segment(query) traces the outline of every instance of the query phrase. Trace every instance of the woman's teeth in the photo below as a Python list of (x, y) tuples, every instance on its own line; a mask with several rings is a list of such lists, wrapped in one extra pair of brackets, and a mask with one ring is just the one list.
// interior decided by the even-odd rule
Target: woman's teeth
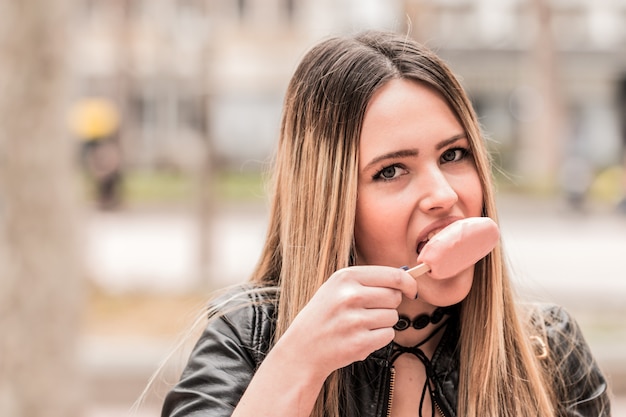
[(421, 241), (418, 245), (418, 246), (416, 251), (418, 255), (424, 247), (439, 231), (434, 231), (429, 233), (425, 240)]

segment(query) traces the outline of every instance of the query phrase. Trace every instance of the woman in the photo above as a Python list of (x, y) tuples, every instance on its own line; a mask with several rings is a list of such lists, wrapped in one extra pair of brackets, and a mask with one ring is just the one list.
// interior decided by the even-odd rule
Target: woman
[(405, 37), (386, 33), (370, 32), (351, 38), (333, 38), (316, 46), (303, 58), (287, 89), (275, 173), (275, 188), (266, 244), (250, 283), (215, 302), (209, 323), (192, 354), (180, 381), (166, 397), (162, 416), (458, 416), (610, 416), (607, 386), (575, 323), (558, 307), (531, 307), (516, 304), (499, 245), (484, 259), (453, 277), (436, 280), (428, 274), (414, 280), (401, 266), (413, 266), (424, 243), (443, 227), (463, 217), (496, 216), (489, 160), (474, 112), (461, 86), (447, 67), (436, 55)]

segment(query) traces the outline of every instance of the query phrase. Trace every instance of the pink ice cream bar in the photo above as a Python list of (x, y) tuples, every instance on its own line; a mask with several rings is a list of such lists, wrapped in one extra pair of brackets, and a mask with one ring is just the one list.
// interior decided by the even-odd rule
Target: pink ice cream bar
[(487, 217), (472, 217), (459, 220), (449, 225), (443, 229), (427, 242), (418, 256), (417, 260), (419, 264), (407, 271), (415, 278), (429, 271), (432, 277), (441, 279), (451, 277), (461, 272), (477, 262), (491, 252), (497, 243), (500, 236), (498, 227), (494, 221)]

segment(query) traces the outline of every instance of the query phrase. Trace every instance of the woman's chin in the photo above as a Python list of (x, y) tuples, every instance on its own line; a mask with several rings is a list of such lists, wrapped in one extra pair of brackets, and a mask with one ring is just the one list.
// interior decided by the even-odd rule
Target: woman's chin
[(443, 279), (437, 278), (432, 278), (428, 273), (419, 278), (422, 280), (421, 290), (418, 295), (422, 300), (427, 302), (432, 305), (444, 307), (456, 304), (464, 300), (470, 292), (472, 286), (474, 273), (474, 268), (473, 266), (453, 277)]

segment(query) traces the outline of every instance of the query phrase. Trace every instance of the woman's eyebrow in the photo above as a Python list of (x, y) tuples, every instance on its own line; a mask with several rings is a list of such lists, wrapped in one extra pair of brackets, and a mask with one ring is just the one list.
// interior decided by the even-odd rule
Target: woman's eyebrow
[(389, 159), (393, 159), (397, 158), (418, 156), (419, 152), (417, 149), (407, 149), (403, 150), (395, 151), (386, 153), (376, 157), (372, 160), (365, 166), (364, 170), (369, 170), (373, 166), (378, 164), (382, 161)]
[(440, 150), (462, 139), (466, 139), (466, 134), (464, 133), (460, 133), (456, 135), (455, 135), (448, 139), (446, 139), (440, 142), (436, 145), (436, 150)]

